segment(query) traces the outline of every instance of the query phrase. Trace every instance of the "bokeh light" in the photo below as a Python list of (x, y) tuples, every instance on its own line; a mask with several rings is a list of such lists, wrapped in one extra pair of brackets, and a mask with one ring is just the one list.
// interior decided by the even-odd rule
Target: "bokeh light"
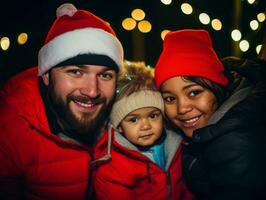
[(241, 33), (238, 29), (234, 29), (231, 33), (231, 37), (234, 41), (238, 41), (242, 38), (242, 34)]
[(164, 40), (164, 39), (166, 35), (166, 34), (170, 32), (170, 30), (163, 30), (161, 33), (161, 39)]
[(242, 40), (239, 44), (240, 50), (244, 52), (246, 52), (249, 48), (249, 42), (246, 40)]
[(206, 25), (210, 23), (210, 16), (209, 18), (208, 14), (204, 13), (202, 13), (199, 15), (199, 19), (202, 24)]
[(141, 9), (134, 9), (131, 14), (132, 18), (138, 21), (140, 21), (144, 19), (145, 17), (145, 12)]
[(213, 19), (211, 23), (212, 26), (214, 30), (218, 31), (222, 29), (222, 22), (218, 19)]
[(181, 9), (183, 13), (187, 15), (192, 14), (193, 10), (192, 6), (191, 5), (187, 3), (183, 3), (181, 6)]
[(3, 51), (4, 49), (4, 51), (8, 50), (9, 46), (10, 48), (10, 41), (8, 37), (2, 37), (0, 41), (0, 45)]
[(18, 44), (22, 45), (26, 43), (28, 39), (28, 37), (27, 33), (23, 33), (19, 34), (19, 35), (17, 39)]
[(140, 32), (145, 33), (147, 33), (151, 31), (152, 27), (151, 23), (150, 22), (146, 20), (143, 20), (139, 22), (138, 25), (138, 30), (139, 28)]
[(136, 21), (132, 18), (127, 18), (122, 21), (122, 25), (124, 29), (130, 31), (128, 30), (133, 30), (136, 26)]

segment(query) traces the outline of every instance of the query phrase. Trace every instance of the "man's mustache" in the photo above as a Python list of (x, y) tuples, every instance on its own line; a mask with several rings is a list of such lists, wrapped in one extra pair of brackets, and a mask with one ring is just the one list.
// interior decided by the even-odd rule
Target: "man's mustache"
[(77, 101), (83, 103), (89, 103), (87, 102), (91, 103), (96, 104), (101, 104), (106, 102), (106, 99), (101, 97), (94, 98), (90, 98), (85, 96), (78, 96), (70, 95), (72, 96), (68, 96), (68, 100), (71, 101), (71, 100), (73, 101)]

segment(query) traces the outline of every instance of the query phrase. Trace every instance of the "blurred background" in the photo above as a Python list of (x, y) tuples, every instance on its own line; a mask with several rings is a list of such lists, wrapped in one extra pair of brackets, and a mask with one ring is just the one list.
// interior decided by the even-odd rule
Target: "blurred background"
[(231, 55), (249, 58), (257, 57), (260, 50), (264, 34), (266, 30), (265, 26), (266, 0), (185, 0), (88, 0), (70, 0), (66, 1), (48, 0), (29, 1), (10, 0), (1, 2), (0, 21), (0, 87), (11, 76), (27, 68), (32, 67), (37, 65), (37, 57), (39, 49), (42, 47), (44, 40), (55, 18), (55, 11), (57, 7), (63, 3), (73, 3), (77, 8), (89, 10), (111, 24), (124, 47), (125, 53), (125, 58), (129, 60), (144, 61), (153, 68), (162, 49), (162, 43), (164, 36), (168, 31), (186, 28), (194, 28), (198, 29), (202, 28), (208, 30), (212, 36), (214, 47), (220, 58)]

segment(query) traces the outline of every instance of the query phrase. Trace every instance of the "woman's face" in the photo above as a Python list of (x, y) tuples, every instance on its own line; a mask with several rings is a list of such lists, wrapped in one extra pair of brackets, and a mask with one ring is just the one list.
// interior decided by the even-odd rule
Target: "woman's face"
[(183, 130), (184, 134), (188, 137), (192, 137), (193, 131), (200, 128), (204, 127), (207, 123), (210, 118), (217, 108), (217, 103), (216, 98), (213, 93), (209, 90), (195, 83), (185, 79), (179, 76), (168, 79), (162, 85), (161, 90), (164, 101), (165, 107), (165, 112), (170, 121), (178, 127)]

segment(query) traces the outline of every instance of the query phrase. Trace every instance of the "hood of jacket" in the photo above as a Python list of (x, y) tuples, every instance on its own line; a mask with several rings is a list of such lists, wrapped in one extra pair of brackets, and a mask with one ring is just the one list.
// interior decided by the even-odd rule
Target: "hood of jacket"
[[(44, 104), (39, 89), (38, 70), (36, 66), (35, 68), (31, 68), (13, 77), (9, 80), (7, 82), (3, 88), (0, 93), (1, 109), (5, 111), (7, 119), (13, 115), (18, 115), (23, 118), (32, 126), (42, 132), (46, 133), (50, 133), (48, 121), (46, 116)], [(12, 111), (8, 111), (11, 109)]]
[[(252, 112), (252, 105), (247, 105), (250, 107), (246, 108), (247, 101), (242, 107), (241, 103), (251, 94), (253, 87), (247, 79), (243, 78), (238, 83), (231, 95), (217, 110), (212, 116), (205, 127), (195, 130), (193, 134), (192, 141), (198, 143), (206, 142), (211, 140), (221, 135), (234, 129), (238, 126), (243, 126), (247, 119), (251, 119), (250, 115), (247, 117), (245, 109), (248, 109), (247, 113)], [(254, 123), (256, 121), (256, 117), (253, 116)]]

